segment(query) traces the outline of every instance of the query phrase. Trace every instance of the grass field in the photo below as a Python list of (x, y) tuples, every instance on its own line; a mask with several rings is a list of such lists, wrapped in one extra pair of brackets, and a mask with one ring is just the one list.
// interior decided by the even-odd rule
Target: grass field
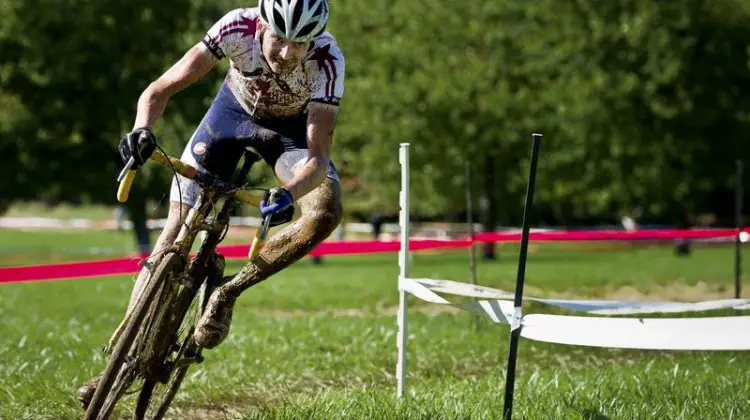
[(113, 216), (114, 206), (109, 206), (88, 204), (77, 206), (61, 203), (51, 206), (41, 202), (16, 202), (2, 215), (6, 217), (27, 217), (31, 215), (38, 217), (58, 218), (65, 219), (82, 218), (95, 221), (110, 220)]
[[(230, 337), (220, 348), (206, 353), (206, 361), (192, 370), (170, 418), (179, 419), (247, 418), (324, 419), (381, 418), (500, 418), (508, 343), (508, 328), (482, 322), (477, 332), (472, 329), (470, 315), (446, 311), (414, 299), (410, 300), (409, 398), (402, 404), (395, 399), (396, 281), (396, 254), (327, 258), (321, 267), (304, 260), (249, 291), (239, 300)], [(632, 351), (582, 348), (521, 341), (515, 410), (516, 418), (543, 419), (750, 419), (750, 359), (746, 353), (723, 352), (719, 353)], [(75, 389), (103, 367), (101, 347), (122, 315), (132, 282), (129, 276), (0, 285), (0, 419), (75, 419), (81, 415), (74, 398)], [(527, 275), (527, 293), (534, 296), (603, 297), (691, 301), (732, 297), (733, 254), (729, 247), (698, 248), (690, 258), (677, 258), (670, 248), (636, 248), (613, 251), (587, 252), (544, 247), (530, 253)], [(0, 248), (22, 250), (15, 254), (5, 253), (2, 265), (81, 259), (81, 254), (65, 251), (91, 245), (124, 250), (132, 239), (113, 232), (65, 233), (0, 231)], [(414, 254), (411, 276), (467, 280), (465, 252)], [(479, 283), (512, 291), (515, 280), (517, 251), (505, 246), (496, 262), (479, 261)], [(555, 312), (545, 306), (528, 306), (526, 312)], [(709, 314), (739, 314), (731, 310)], [(47, 254), (37, 252), (40, 247), (50, 250)], [(228, 269), (238, 270), (238, 261)]]

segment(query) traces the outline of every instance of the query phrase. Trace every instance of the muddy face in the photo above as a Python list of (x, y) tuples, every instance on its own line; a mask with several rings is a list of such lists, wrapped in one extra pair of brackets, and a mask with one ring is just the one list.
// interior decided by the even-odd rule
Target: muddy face
[(261, 30), (261, 47), (263, 55), (273, 72), (282, 74), (290, 72), (301, 64), (310, 46), (310, 42), (294, 42), (283, 38), (277, 35), (267, 27), (263, 26)]

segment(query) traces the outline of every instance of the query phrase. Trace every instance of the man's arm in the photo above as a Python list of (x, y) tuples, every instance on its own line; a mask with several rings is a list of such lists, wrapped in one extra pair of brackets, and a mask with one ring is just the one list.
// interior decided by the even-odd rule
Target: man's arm
[(307, 134), (308, 160), (299, 172), (285, 186), (295, 201), (302, 197), (320, 185), (327, 175), (334, 131), (339, 107), (319, 102), (312, 102), (308, 114)]
[(156, 80), (147, 87), (139, 98), (134, 128), (151, 128), (153, 124), (163, 113), (167, 103), (171, 96), (194, 83), (211, 70), (219, 61), (202, 42), (193, 47), (175, 64)]

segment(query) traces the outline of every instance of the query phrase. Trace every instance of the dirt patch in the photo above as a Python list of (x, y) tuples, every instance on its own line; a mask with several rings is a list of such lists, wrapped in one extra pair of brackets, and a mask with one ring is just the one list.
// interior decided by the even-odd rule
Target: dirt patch
[(662, 300), (686, 302), (694, 302), (706, 300), (723, 299), (729, 298), (727, 291), (716, 285), (712, 285), (702, 282), (700, 282), (693, 286), (677, 283), (673, 284), (668, 287), (654, 287), (650, 290), (644, 293), (631, 286), (622, 287), (609, 293), (614, 299), (629, 300)]
[(182, 407), (176, 406), (171, 409), (169, 415), (165, 416), (165, 420), (215, 420), (235, 420), (243, 418), (242, 407), (237, 407), (222, 405), (205, 405), (207, 406), (187, 407)]
[[(695, 302), (733, 298), (733, 291), (728, 289), (726, 285), (705, 283), (701, 281), (693, 285), (678, 282), (674, 282), (668, 285), (646, 285), (638, 288), (631, 286), (610, 286), (598, 287), (595, 295), (582, 295), (571, 291), (557, 292), (551, 294), (540, 289), (531, 287), (528, 288), (528, 295), (540, 296), (565, 299), (599, 299), (633, 301), (661, 301), (688, 302)], [(750, 293), (744, 291), (742, 298), (750, 298)]]
[[(338, 317), (363, 317), (378, 316), (382, 315), (387, 316), (395, 316), (398, 311), (398, 307), (381, 307), (374, 309), (352, 308), (318, 311), (271, 309), (251, 309), (250, 313), (258, 316), (278, 318), (313, 317), (327, 316)], [(430, 305), (428, 306), (413, 306), (409, 308), (409, 313), (417, 313), (431, 315), (443, 313), (460, 313), (464, 311), (447, 305)]]

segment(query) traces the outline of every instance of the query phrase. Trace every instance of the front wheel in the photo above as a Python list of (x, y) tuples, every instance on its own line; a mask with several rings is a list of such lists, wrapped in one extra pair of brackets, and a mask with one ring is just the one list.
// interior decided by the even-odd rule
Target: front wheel
[[(171, 302), (167, 302), (168, 316), (155, 316), (151, 329), (155, 332), (153, 341), (160, 343), (174, 343), (168, 351), (152, 353), (156, 356), (150, 364), (151, 371), (144, 378), (144, 384), (139, 395), (135, 413), (135, 419), (161, 420), (166, 413), (175, 397), (190, 366), (202, 362), (201, 348), (197, 347), (192, 339), (195, 325), (203, 311), (212, 289), (212, 285), (221, 280), (223, 273), (223, 258), (215, 255), (208, 264), (207, 271), (191, 269), (188, 275), (190, 285), (201, 284), (197, 298), (196, 291), (189, 286), (181, 286)], [(207, 281), (201, 281), (204, 275)]]
[[(166, 383), (161, 383), (160, 381), (152, 379), (146, 379), (139, 395), (135, 417), (137, 419), (160, 420), (164, 417), (179, 389), (191, 364), (202, 362), (202, 357), (200, 353), (200, 349), (193, 344), (189, 336), (182, 346), (178, 355), (175, 359), (174, 365), (170, 376)], [(192, 336), (192, 329), (188, 331)]]
[(117, 403), (122, 397), (137, 375), (142, 356), (139, 352), (139, 346), (136, 338), (148, 324), (146, 317), (157, 297), (164, 298), (163, 290), (168, 284), (171, 278), (183, 270), (182, 258), (178, 254), (170, 253), (162, 259), (141, 293), (137, 302), (128, 316), (128, 320), (122, 332), (117, 339), (107, 365), (86, 411), (84, 420), (94, 420), (107, 419)]

